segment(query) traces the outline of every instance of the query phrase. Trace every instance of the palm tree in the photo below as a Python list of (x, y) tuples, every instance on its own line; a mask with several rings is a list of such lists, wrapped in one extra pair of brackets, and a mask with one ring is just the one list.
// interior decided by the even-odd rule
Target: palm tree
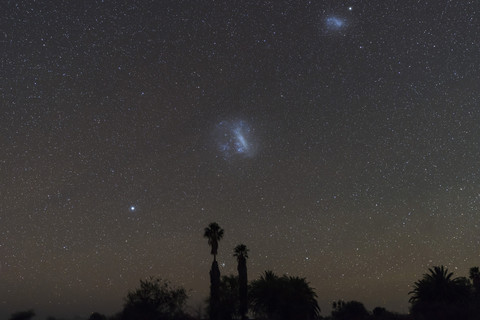
[(247, 268), (246, 261), (248, 258), (248, 250), (245, 244), (240, 244), (235, 247), (233, 256), (237, 258), (237, 267), (239, 282), (239, 298), (240, 302), (239, 311), (242, 320), (246, 319), (246, 315), (248, 310), (248, 285)]
[(411, 294), (409, 301), (412, 305), (412, 312), (422, 314), (425, 319), (450, 319), (465, 309), (464, 305), (468, 300), (470, 292), (470, 287), (467, 279), (462, 277), (453, 278), (453, 273), (443, 266), (437, 266), (428, 269), (429, 273), (423, 275), (423, 278), (415, 282), (413, 290), (408, 294)]
[(315, 319), (319, 318), (320, 314), (320, 309), (316, 300), (317, 296), (313, 289), (306, 280), (305, 278), (295, 277), (290, 276), (287, 279), (288, 296), (287, 300), (291, 306), (289, 306), (287, 310), (287, 314), (289, 314), (289, 319)]
[(263, 315), (270, 319), (288, 320), (299, 319), (318, 319), (320, 314), (320, 309), (316, 300), (316, 294), (304, 278), (283, 276), (279, 277), (270, 271), (266, 271), (259, 280), (256, 280), (251, 283), (251, 288), (250, 293), (252, 300), (253, 311), (258, 315)]
[(448, 272), (448, 269), (443, 266), (437, 266), (428, 269), (430, 273), (424, 275), (422, 279), (414, 283), (414, 289), (408, 294), (412, 294), (409, 300), (412, 304), (423, 302), (449, 302), (465, 300), (468, 296), (469, 290), (465, 282), (466, 279), (461, 277), (453, 278), (453, 272)]
[(224, 230), (215, 222), (211, 222), (209, 226), (205, 228), (204, 233), (204, 237), (208, 239), (208, 243), (211, 247), (211, 254), (214, 255), (214, 261), (216, 261), (216, 257), (218, 250), (218, 242), (222, 239), (224, 234)]
[(220, 271), (216, 260), (216, 256), (218, 251), (218, 243), (223, 237), (224, 231), (217, 223), (213, 222), (204, 230), (204, 237), (208, 239), (208, 243), (211, 247), (211, 253), (214, 257), (214, 258), (210, 272), (210, 306), (209, 310), (210, 316), (210, 320), (218, 320), (219, 316), (220, 286)]
[(265, 271), (263, 275), (261, 275), (260, 279), (251, 282), (250, 293), (251, 301), (254, 313), (258, 315), (266, 314), (271, 319), (275, 318), (275, 313), (277, 313), (279, 308), (279, 297), (278, 295), (280, 283), (280, 278), (272, 271)]

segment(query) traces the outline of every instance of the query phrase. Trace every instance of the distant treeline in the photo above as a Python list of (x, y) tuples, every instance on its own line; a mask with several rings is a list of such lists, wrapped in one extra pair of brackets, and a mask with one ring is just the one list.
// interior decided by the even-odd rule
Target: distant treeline
[[(99, 313), (93, 313), (87, 320), (198, 320), (202, 319), (217, 320), (251, 319), (274, 320), (317, 320), (321, 319), (342, 320), (398, 320), (405, 319), (436, 320), (480, 320), (480, 272), (478, 267), (469, 268), (469, 277), (456, 277), (443, 266), (432, 267), (417, 281), (413, 284), (413, 289), (409, 294), (410, 311), (408, 315), (391, 312), (381, 307), (376, 307), (370, 313), (361, 302), (340, 300), (332, 303), (332, 310), (329, 316), (322, 318), (315, 291), (304, 278), (284, 275), (280, 277), (271, 271), (267, 271), (258, 279), (248, 282), (247, 263), (249, 249), (243, 244), (237, 245), (232, 252), (237, 261), (237, 275), (221, 276), (216, 259), (220, 240), (224, 237), (224, 230), (214, 222), (204, 229), (204, 236), (208, 241), (213, 259), (210, 275), (210, 295), (206, 300), (206, 308), (197, 310), (194, 314), (186, 311), (187, 293), (186, 289), (180, 286), (175, 286), (162, 278), (152, 277), (140, 281), (140, 286), (129, 292), (124, 299), (123, 310), (112, 316), (108, 317)], [(36, 317), (33, 309), (12, 314), (9, 320), (28, 320)], [(60, 320), (49, 316), (46, 320)]]

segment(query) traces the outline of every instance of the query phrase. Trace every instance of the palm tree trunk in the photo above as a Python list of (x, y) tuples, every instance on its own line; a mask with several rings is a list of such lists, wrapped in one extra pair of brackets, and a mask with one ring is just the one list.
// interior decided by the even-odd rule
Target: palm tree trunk
[(241, 315), (241, 319), (243, 320), (247, 319), (246, 315), (248, 311), (248, 294), (247, 290), (248, 286), (247, 271), (246, 260), (244, 259), (240, 259), (238, 263), (237, 270), (239, 274), (239, 298), (240, 302), (239, 311)]
[(211, 283), (210, 288), (210, 320), (219, 320), (219, 302), (220, 272), (217, 261), (216, 262), (215, 257), (211, 268), (210, 275), (210, 279)]

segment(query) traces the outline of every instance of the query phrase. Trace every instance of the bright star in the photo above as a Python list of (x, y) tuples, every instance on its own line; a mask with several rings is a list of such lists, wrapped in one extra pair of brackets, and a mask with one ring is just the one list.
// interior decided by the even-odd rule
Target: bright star
[(136, 208), (133, 204), (132, 206), (130, 206), (129, 210), (132, 212), (136, 210)]

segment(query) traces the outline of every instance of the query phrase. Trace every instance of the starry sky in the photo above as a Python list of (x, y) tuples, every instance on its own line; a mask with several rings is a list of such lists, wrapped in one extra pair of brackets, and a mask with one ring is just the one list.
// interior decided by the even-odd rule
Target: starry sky
[(119, 311), (128, 290), (137, 287), (139, 279), (155, 274), (189, 290), (192, 309), (208, 295), (211, 254), (202, 230), (213, 220), (226, 230), (218, 255), (222, 274), (236, 273), (236, 262), (232, 256), (234, 246), (243, 242), (250, 248), (249, 279), (255, 279), (267, 268), (281, 274), (304, 276), (316, 290), (324, 317), (333, 299), (360, 300), (370, 309), (379, 306), (406, 313), (410, 287), (430, 266), (444, 264), (457, 275), (466, 276), (470, 267), (480, 264), (480, 4), (477, 0), (448, 1), (378, 0), (315, 1), (297, 0), (259, 1), (109, 0), (59, 1), (3, 1), (0, 20), (0, 315), (31, 308), (43, 315), (87, 315), (94, 311), (110, 314)]

